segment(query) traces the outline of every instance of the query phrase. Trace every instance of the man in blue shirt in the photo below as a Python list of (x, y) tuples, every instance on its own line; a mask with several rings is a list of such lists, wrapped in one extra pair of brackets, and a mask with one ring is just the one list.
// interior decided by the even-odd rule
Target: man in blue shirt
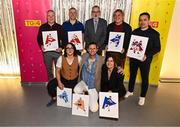
[[(65, 37), (64, 38), (66, 45), (68, 42), (68, 32), (73, 31), (82, 31), (83, 34), (84, 32), (84, 28), (83, 24), (79, 21), (77, 19), (77, 10), (73, 7), (69, 9), (69, 20), (65, 21), (62, 26), (63, 26), (65, 33)], [(78, 55), (81, 55), (81, 51), (78, 50)]]

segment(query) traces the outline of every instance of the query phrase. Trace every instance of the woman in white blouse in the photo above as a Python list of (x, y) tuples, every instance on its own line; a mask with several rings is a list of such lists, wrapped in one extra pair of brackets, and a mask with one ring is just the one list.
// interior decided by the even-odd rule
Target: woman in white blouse
[(51, 100), (47, 105), (48, 106), (53, 104), (50, 103), (55, 102), (56, 102), (56, 91), (57, 85), (60, 89), (64, 89), (64, 87), (69, 88), (75, 89), (74, 88), (77, 83), (79, 74), (79, 66), (81, 62), (81, 57), (77, 55), (75, 45), (71, 43), (68, 43), (65, 47), (64, 55), (60, 56), (57, 61), (56, 68), (56, 75), (57, 79), (54, 79), (54, 81), (48, 83), (47, 90), (48, 88), (48, 92), (52, 99)]

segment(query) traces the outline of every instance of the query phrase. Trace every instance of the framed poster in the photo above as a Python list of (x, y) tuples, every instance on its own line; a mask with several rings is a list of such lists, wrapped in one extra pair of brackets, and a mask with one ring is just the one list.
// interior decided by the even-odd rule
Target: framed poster
[(100, 117), (115, 118), (119, 118), (119, 102), (118, 93), (106, 92), (99, 92), (99, 115)]
[(148, 39), (148, 37), (144, 37), (135, 35), (131, 35), (131, 37), (129, 47), (127, 52), (127, 56), (131, 58), (136, 58), (134, 59), (142, 60), (144, 56), (146, 49), (149, 37)]
[(123, 32), (110, 32), (109, 36), (108, 47), (108, 51), (119, 52), (121, 52), (123, 48), (124, 38), (125, 33)]
[(89, 95), (75, 94), (73, 94), (73, 100), (72, 104), (73, 102), (72, 107), (72, 115), (75, 115), (84, 116), (88, 117), (89, 113)]
[(69, 31), (68, 34), (68, 42), (73, 43), (75, 46), (77, 50), (82, 50), (83, 48), (82, 35), (82, 31)]
[(55, 51), (58, 47), (58, 42), (57, 31), (43, 31), (42, 34), (43, 39), (43, 43), (45, 51)]
[(57, 87), (57, 106), (60, 106), (70, 108), (73, 106), (71, 104), (72, 100), (72, 89), (68, 88), (64, 88), (63, 90), (59, 89), (59, 87)]

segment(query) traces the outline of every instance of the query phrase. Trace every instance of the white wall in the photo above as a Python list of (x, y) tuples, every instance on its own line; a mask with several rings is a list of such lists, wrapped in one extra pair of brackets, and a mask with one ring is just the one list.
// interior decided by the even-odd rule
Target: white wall
[[(179, 78), (180, 80), (180, 15), (179, 17), (180, 9), (180, 0), (176, 0), (174, 11), (170, 28), (169, 34), (168, 36), (166, 48), (163, 61), (162, 67), (160, 75), (160, 78)], [(165, 25), (164, 27), (166, 27)]]

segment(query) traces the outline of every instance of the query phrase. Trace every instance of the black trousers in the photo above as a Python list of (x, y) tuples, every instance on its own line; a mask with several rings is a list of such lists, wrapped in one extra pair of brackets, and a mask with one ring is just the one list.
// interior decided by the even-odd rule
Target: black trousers
[(140, 68), (140, 72), (142, 80), (141, 91), (140, 97), (141, 95), (141, 97), (145, 97), (148, 89), (149, 83), (149, 76), (150, 66), (152, 59), (153, 58), (147, 58), (144, 62), (138, 61), (140, 60), (130, 59), (130, 77), (129, 81), (128, 90), (129, 92), (133, 92), (134, 91), (134, 87), (137, 73), (138, 69), (139, 68)]
[[(55, 78), (50, 81), (49, 82), (47, 86), (47, 89), (49, 96), (54, 97), (56, 97), (57, 91), (56, 93), (57, 89), (58, 83), (56, 78)], [(61, 76), (61, 81), (64, 85), (65, 88), (72, 88), (72, 91), (77, 83), (78, 79), (78, 77), (73, 80), (67, 80), (62, 77)]]
[(60, 55), (61, 54), (54, 51), (47, 51), (49, 52), (45, 52), (43, 53), (44, 59), (44, 61), (46, 68), (48, 76), (48, 81), (52, 80), (54, 78), (53, 71), (53, 61), (56, 66), (57, 59), (58, 59)]

